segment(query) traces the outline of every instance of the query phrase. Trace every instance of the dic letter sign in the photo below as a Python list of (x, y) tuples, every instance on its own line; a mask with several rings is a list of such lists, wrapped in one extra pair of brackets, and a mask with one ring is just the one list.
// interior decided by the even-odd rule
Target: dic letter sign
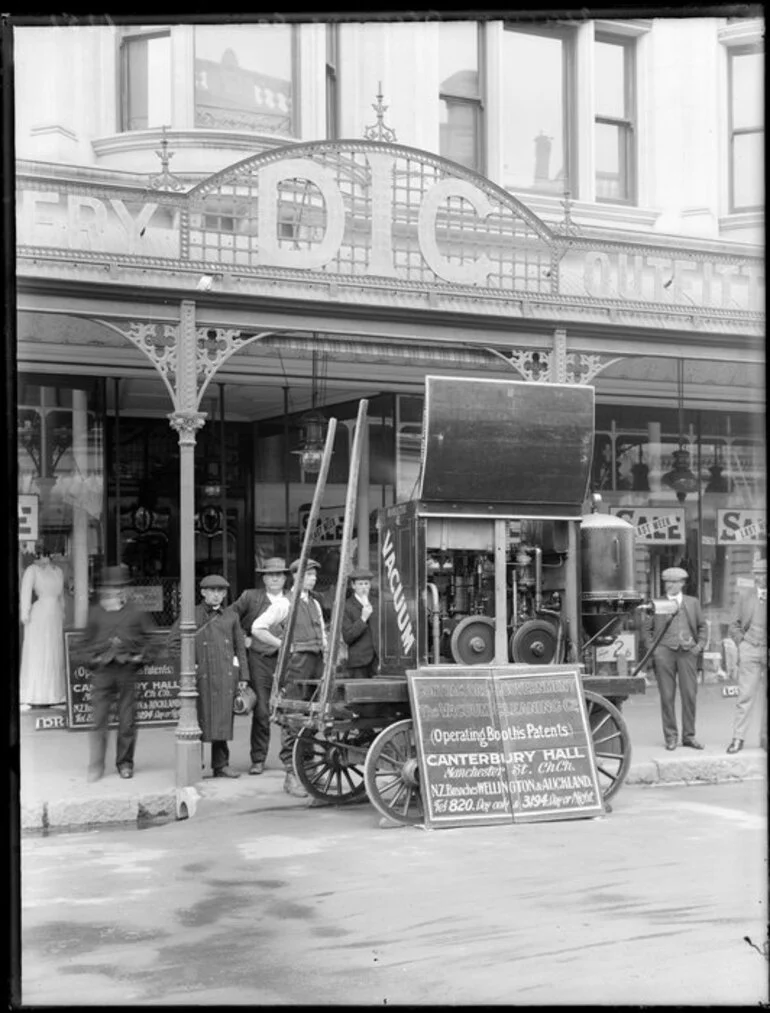
[(510, 670), (434, 666), (407, 672), (420, 771), (421, 792), (427, 827), (539, 821), (594, 816), (604, 812), (592, 743), (578, 669), (570, 666), (540, 666), (512, 674)]

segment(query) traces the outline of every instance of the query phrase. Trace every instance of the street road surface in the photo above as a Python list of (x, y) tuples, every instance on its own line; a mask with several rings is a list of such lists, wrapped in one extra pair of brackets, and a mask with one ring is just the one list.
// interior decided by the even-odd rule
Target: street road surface
[(755, 1005), (768, 1000), (767, 886), (765, 782), (715, 786), (622, 789), (610, 815), (588, 820), (459, 829), (384, 828), (368, 803), (342, 809), (295, 806), (259, 812), (249, 800), (186, 821), (143, 830), (100, 830), (22, 839), (22, 1002), (35, 1005), (494, 1004), (630, 1004)]

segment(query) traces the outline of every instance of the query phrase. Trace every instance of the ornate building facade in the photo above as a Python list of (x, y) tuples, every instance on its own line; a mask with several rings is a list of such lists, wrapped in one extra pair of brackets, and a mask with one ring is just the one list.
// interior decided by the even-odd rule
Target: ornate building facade
[[(82, 625), (95, 566), (124, 560), (161, 626), (177, 614), (183, 532), (189, 523), (197, 574), (225, 570), (236, 591), (251, 585), (255, 558), (297, 554), (316, 476), (304, 466), (310, 408), (339, 420), (318, 543), (329, 583), (336, 572), (349, 452), (358, 399), (369, 399), (368, 443), (361, 468), (357, 534), (359, 560), (367, 560), (377, 508), (411, 497), (419, 458), (424, 377), (435, 373), (594, 385), (597, 394), (592, 489), (637, 526), (638, 581), (645, 593), (658, 594), (664, 566), (685, 564), (714, 625), (723, 624), (736, 586), (765, 542), (762, 22), (757, 17), (556, 22), (336, 23), (15, 27), (17, 309), (20, 556), (42, 535), (71, 571), (68, 624)], [(36, 75), (42, 61), (49, 68), (42, 88)]]

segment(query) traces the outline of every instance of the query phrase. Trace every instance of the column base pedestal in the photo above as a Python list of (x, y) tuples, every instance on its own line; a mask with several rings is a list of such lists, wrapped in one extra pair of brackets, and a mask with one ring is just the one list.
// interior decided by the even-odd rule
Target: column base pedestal
[(201, 740), (197, 739), (176, 739), (176, 788), (182, 788), (191, 786), (201, 780)]

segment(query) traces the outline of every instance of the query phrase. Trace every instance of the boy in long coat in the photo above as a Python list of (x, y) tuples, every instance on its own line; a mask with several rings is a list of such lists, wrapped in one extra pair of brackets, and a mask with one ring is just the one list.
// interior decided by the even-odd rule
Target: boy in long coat
[[(223, 607), (229, 584), (221, 575), (208, 575), (201, 580), (200, 585), (203, 601), (195, 609), (196, 634), (197, 708), (202, 742), (211, 742), (211, 765), (214, 777), (236, 778), (241, 775), (230, 769), (228, 743), (233, 737), (233, 704), (239, 682), (248, 678), (248, 666), (244, 638), (238, 617), (232, 609)], [(169, 646), (178, 650), (181, 638), (179, 619), (169, 632)]]
[(738, 673), (739, 694), (734, 715), (733, 738), (726, 751), (733, 754), (743, 749), (754, 703), (759, 699), (761, 708), (760, 747), (767, 749), (767, 712), (766, 685), (768, 661), (767, 648), (767, 559), (761, 558), (754, 561), (752, 569), (755, 586), (740, 593), (737, 601), (735, 614), (729, 628), (730, 635), (738, 647), (739, 666)]

